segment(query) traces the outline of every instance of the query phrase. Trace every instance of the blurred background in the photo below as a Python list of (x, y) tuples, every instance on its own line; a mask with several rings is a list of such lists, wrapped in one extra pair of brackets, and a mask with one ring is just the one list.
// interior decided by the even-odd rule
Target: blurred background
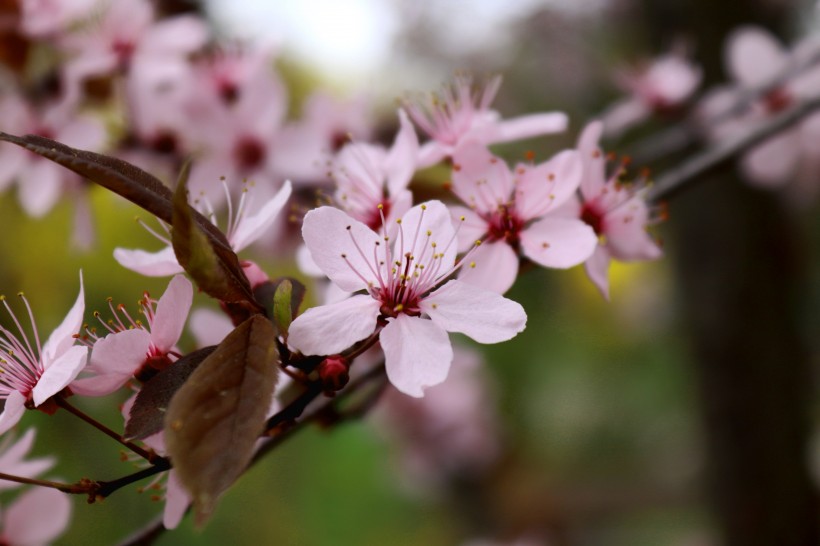
[[(231, 488), (205, 530), (195, 531), (191, 519), (159, 537), (156, 544), (430, 545), (493, 544), (607, 546), (819, 545), (816, 480), (820, 465), (815, 371), (820, 363), (820, 228), (813, 199), (796, 206), (780, 192), (751, 187), (741, 179), (734, 163), (727, 163), (668, 201), (669, 219), (653, 230), (663, 241), (666, 256), (658, 262), (612, 266), (611, 302), (604, 301), (579, 266), (567, 272), (535, 268), (522, 275), (508, 296), (523, 304), (529, 316), (527, 330), (507, 344), (477, 347), (459, 338), (466, 351), (466, 375), (481, 385), (466, 418), (443, 403), (429, 416), (389, 394), (364, 419), (326, 431), (314, 426), (284, 444)], [(812, 33), (818, 17), (813, 1), (744, 0), (728, 3), (700, 0), (334, 1), (160, 0), (160, 13), (201, 13), (224, 40), (263, 43), (275, 51), (275, 68), (288, 89), (288, 116), (298, 119), (308, 94), (321, 88), (344, 100), (365, 97), (373, 134), (389, 145), (394, 135), (396, 101), (409, 93), (434, 91), (456, 71), (504, 76), (494, 107), (506, 117), (556, 109), (570, 114), (570, 129), (564, 134), (493, 148), (512, 163), (532, 150), (539, 161), (575, 143), (581, 128), (625, 94), (617, 73), (681, 46), (704, 71), (694, 101), (713, 85), (729, 80), (724, 64), (724, 39), (741, 24), (760, 24), (789, 44)], [(51, 331), (76, 297), (78, 268), (85, 276), (87, 314), (104, 308), (106, 296), (130, 306), (147, 290), (159, 297), (168, 280), (142, 277), (119, 266), (111, 257), (114, 247), (157, 249), (157, 242), (133, 221), (137, 208), (95, 187), (86, 192), (95, 240), (81, 249), (71, 239), (77, 220), (75, 193), (68, 193), (46, 217), (32, 218), (21, 209), (11, 189), (0, 200), (1, 239), (0, 286), (8, 295), (23, 289), (34, 307), (41, 333)], [(70, 482), (85, 477), (109, 480), (134, 470), (133, 463), (120, 461), (118, 446), (62, 411), (53, 416), (28, 411), (22, 424), (39, 427), (36, 454), (56, 453), (60, 462), (51, 474)], [(153, 492), (127, 488), (91, 507), (74, 498), (74, 519), (59, 544), (114, 544), (150, 522), (162, 509)], [(604, 143), (606, 150), (629, 156), (666, 128), (687, 123), (686, 109), (653, 119)], [(629, 167), (659, 174), (709, 144), (694, 140)], [(77, 403), (117, 431), (122, 426), (117, 395)], [(299, 274), (291, 258), (260, 250), (252, 254), (271, 276)], [(459, 415), (439, 436), (416, 430), (406, 420), (433, 421), (450, 410)], [(433, 169), (413, 183), (419, 195), (435, 195), (448, 173)], [(186, 333), (181, 346), (194, 348), (193, 336)], [(214, 306), (199, 293), (195, 305)]]

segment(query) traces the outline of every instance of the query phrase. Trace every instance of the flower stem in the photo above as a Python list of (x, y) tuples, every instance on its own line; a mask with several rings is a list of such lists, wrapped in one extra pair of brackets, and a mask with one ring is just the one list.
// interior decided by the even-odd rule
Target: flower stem
[(70, 484), (59, 482), (29, 478), (4, 473), (0, 473), (0, 480), (4, 480), (24, 484), (52, 488), (66, 493), (75, 494), (86, 494), (94, 492), (97, 486), (96, 482), (90, 481), (83, 481), (74, 484)]
[(146, 450), (130, 441), (126, 441), (122, 436), (86, 414), (71, 404), (63, 396), (58, 396), (53, 398), (57, 405), (65, 409), (85, 422), (96, 428), (119, 443), (149, 462), (153, 463), (157, 456), (152, 452)]

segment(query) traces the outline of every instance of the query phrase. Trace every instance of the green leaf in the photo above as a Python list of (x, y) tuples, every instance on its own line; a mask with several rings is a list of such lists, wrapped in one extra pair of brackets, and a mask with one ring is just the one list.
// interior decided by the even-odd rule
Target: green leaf
[(201, 363), (171, 400), (165, 419), (165, 436), (167, 448), (178, 477), (191, 496), (198, 526), (203, 524), (211, 514), (219, 497), (244, 471), (252, 457), (256, 442), (264, 430), (265, 418), (271, 402), (278, 375), (278, 357), (274, 328), (269, 320), (260, 315), (254, 315), (240, 325)]
[(293, 318), (291, 307), (291, 303), (293, 292), (293, 285), (289, 279), (283, 279), (276, 288), (273, 300), (273, 317), (278, 330), (283, 336), (287, 336), (288, 330)]
[[(159, 180), (150, 174), (127, 162), (113, 157), (73, 148), (48, 138), (36, 135), (27, 135), (22, 137), (0, 132), (0, 141), (10, 142), (63, 166), (127, 199), (168, 224), (172, 224), (172, 192)], [(191, 213), (196, 222), (207, 235), (213, 245), (231, 249), (223, 233), (201, 214), (192, 209)]]
[(187, 184), (188, 168), (186, 164), (181, 174), (173, 198), (172, 231), (171, 235), (173, 248), (180, 264), (191, 276), (202, 291), (220, 300), (227, 302), (247, 302), (252, 309), (256, 311), (263, 309), (254, 301), (253, 291), (232, 248), (212, 245), (199, 225), (194, 222), (193, 209), (188, 205)]
[(171, 399), (176, 392), (187, 380), (200, 363), (215, 350), (217, 346), (210, 346), (195, 351), (184, 356), (144, 383), (137, 395), (133, 405), (129, 413), (129, 417), (125, 427), (125, 437), (129, 440), (143, 439), (163, 430), (165, 415)]

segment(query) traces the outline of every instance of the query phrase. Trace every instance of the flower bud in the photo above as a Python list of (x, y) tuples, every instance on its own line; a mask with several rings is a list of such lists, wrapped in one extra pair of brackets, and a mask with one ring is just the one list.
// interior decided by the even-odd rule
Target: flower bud
[(346, 358), (340, 355), (333, 355), (324, 359), (318, 366), (318, 374), (323, 383), (324, 387), (327, 392), (333, 392), (341, 390), (349, 381), (349, 364)]

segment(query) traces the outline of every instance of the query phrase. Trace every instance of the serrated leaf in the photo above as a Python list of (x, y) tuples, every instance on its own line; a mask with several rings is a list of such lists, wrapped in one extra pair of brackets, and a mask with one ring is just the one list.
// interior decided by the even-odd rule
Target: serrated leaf
[(128, 420), (125, 427), (125, 437), (129, 440), (143, 439), (163, 430), (166, 411), (173, 396), (205, 358), (215, 351), (216, 346), (210, 346), (195, 351), (184, 356), (143, 384), (130, 411)]
[(254, 315), (240, 325), (223, 340), (212, 354), (201, 363), (171, 400), (165, 419), (165, 437), (167, 449), (181, 482), (191, 496), (198, 526), (204, 523), (212, 512), (219, 497), (242, 473), (251, 459), (256, 442), (264, 429), (265, 419), (274, 391), (278, 374), (278, 356), (274, 328), (269, 320), (260, 315)]
[(182, 172), (173, 197), (173, 206), (171, 239), (175, 254), (180, 264), (196, 283), (201, 290), (215, 298), (227, 302), (248, 302), (253, 309), (262, 310), (255, 302), (250, 284), (242, 269), (237, 256), (230, 247), (226, 248), (211, 245), (205, 234), (194, 221), (192, 208), (188, 205), (187, 184), (187, 166)]
[[(0, 132), (0, 140), (15, 144), (67, 168), (97, 184), (104, 187), (130, 201), (169, 224), (172, 222), (172, 192), (157, 178), (137, 167), (120, 159), (88, 151), (76, 149), (39, 135), (26, 135), (22, 137)], [(230, 249), (230, 245), (222, 232), (207, 219), (195, 210), (191, 209), (191, 213), (197, 223), (206, 234), (213, 245)]]

